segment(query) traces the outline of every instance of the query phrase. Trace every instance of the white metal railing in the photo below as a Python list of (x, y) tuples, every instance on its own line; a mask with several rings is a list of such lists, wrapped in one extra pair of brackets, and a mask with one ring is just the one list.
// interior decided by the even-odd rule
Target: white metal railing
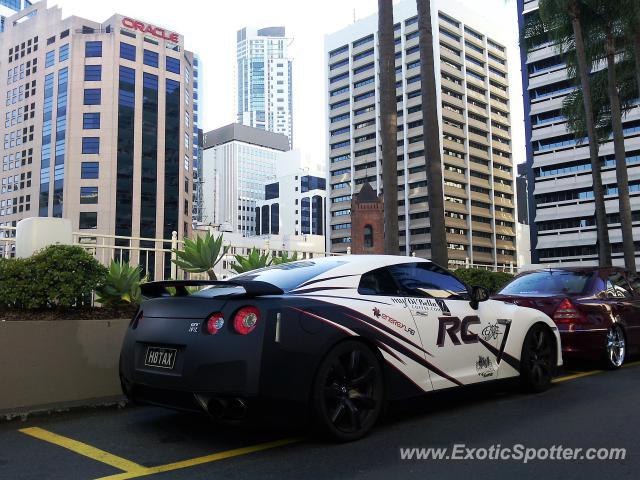
[[(150, 280), (179, 279), (208, 279), (206, 272), (196, 274), (183, 271), (172, 260), (177, 259), (174, 251), (183, 247), (185, 241), (177, 239), (177, 235), (174, 231), (171, 239), (123, 236), (73, 232), (73, 244), (82, 247), (104, 265), (108, 267), (112, 260), (138, 265)], [(272, 258), (285, 254), (290, 256), (297, 254), (298, 259), (345, 255), (332, 252), (289, 250), (278, 248), (272, 248), (269, 239), (256, 238), (254, 244), (263, 254), (268, 252)], [(229, 247), (227, 252), (213, 270), (217, 277), (223, 279), (235, 274), (232, 268), (236, 255), (247, 256), (253, 246), (234, 246), (225, 241), (225, 247)], [(468, 258), (463, 261), (449, 261), (449, 268), (453, 270), (460, 268), (477, 268), (497, 272), (504, 272), (515, 274), (522, 270), (512, 263), (491, 265), (470, 263)], [(10, 257), (15, 255), (16, 237), (16, 227), (8, 226), (0, 226), (0, 257)], [(351, 248), (348, 247), (346, 255), (351, 254)]]

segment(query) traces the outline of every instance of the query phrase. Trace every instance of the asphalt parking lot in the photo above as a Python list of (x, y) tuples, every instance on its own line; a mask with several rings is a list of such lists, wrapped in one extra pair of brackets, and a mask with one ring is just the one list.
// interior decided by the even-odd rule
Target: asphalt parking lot
[[(25, 421), (16, 420), (0, 423), (0, 479), (120, 479), (143, 478), (155, 479), (338, 478), (460, 478), (467, 475), (471, 478), (516, 477), (520, 480), (530, 478), (637, 478), (640, 467), (640, 443), (638, 409), (640, 402), (640, 362), (636, 361), (619, 371), (605, 372), (591, 370), (565, 371), (548, 392), (533, 396), (522, 394), (510, 388), (483, 388), (439, 394), (393, 406), (384, 421), (364, 440), (347, 444), (330, 444), (310, 435), (302, 428), (242, 425), (233, 427), (213, 424), (205, 417), (150, 407), (104, 408), (32, 417)], [(581, 461), (534, 460), (526, 464), (515, 460), (400, 460), (400, 448), (423, 447), (451, 447), (461, 443), (470, 448), (487, 448), (495, 444), (507, 447), (519, 444), (538, 449), (559, 445), (583, 448), (615, 447), (626, 448), (626, 459)]]

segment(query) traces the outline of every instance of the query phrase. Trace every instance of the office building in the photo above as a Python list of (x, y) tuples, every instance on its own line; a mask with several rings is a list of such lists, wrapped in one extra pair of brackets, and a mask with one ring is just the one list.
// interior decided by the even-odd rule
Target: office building
[(83, 241), (91, 242), (96, 234), (170, 239), (173, 231), (181, 238), (190, 234), (191, 220), (194, 110), (193, 105), (193, 53), (184, 50), (184, 37), (166, 28), (118, 14), (101, 23), (74, 16), (63, 18), (61, 8), (47, 8), (47, 0), (42, 0), (7, 19), (5, 30), (0, 36), (0, 64), (7, 77), (1, 88), (5, 103), (0, 106), (0, 116), (5, 119), (0, 206), (0, 222), (11, 225), (25, 217), (46, 216), (69, 218)]
[(319, 171), (311, 166), (302, 167), (300, 150), (293, 150), (282, 154), (277, 164), (277, 181), (273, 181), (265, 185), (265, 199), (257, 203), (255, 214), (256, 224), (255, 235), (325, 235), (326, 187), (326, 180), (324, 171)]
[(289, 150), (289, 139), (284, 135), (238, 124), (231, 124), (204, 134), (203, 145), (204, 150), (202, 163), (203, 215), (202, 222), (222, 231), (237, 233), (247, 236), (255, 235), (255, 213), (257, 202), (265, 199), (265, 184), (274, 181), (277, 172), (276, 166), (281, 153)]
[[(548, 41), (537, 46), (528, 52), (523, 48), (521, 52), (524, 97), (529, 209), (531, 241), (534, 263), (598, 264), (598, 254), (591, 167), (588, 141), (577, 140), (569, 130), (562, 109), (563, 99), (576, 88), (574, 81), (569, 78), (566, 66), (556, 48)], [(634, 241), (640, 243), (640, 109), (637, 104), (623, 117), (624, 140), (629, 181), (630, 198), (634, 227)], [(623, 266), (622, 237), (620, 225), (613, 141), (609, 140), (598, 147), (602, 169), (601, 176), (605, 194), (605, 204), (614, 264)], [(520, 28), (528, 16), (537, 14), (537, 1), (518, 0)], [(639, 252), (636, 248), (636, 263), (640, 264)]]
[[(455, 1), (433, 0), (431, 4), (434, 27), (433, 39), (438, 105), (439, 131), (441, 138), (448, 254), (451, 264), (471, 263), (492, 266), (509, 264), (516, 261), (514, 178), (511, 150), (510, 103), (506, 48), (501, 28)], [(381, 191), (381, 146), (379, 116), (378, 15), (372, 15), (326, 37), (327, 161), (329, 198), (328, 213), (328, 249), (343, 254), (351, 244), (351, 198), (368, 181), (378, 195)], [(396, 48), (396, 82), (398, 101), (398, 161), (400, 246), (403, 253), (430, 258), (429, 223), (421, 105), (419, 39), (415, 0), (404, 0), (394, 5)]]
[(288, 47), (292, 39), (286, 37), (285, 27), (270, 27), (258, 29), (248, 27), (237, 31), (237, 121), (242, 124), (286, 135), (289, 139), (290, 149), (293, 144), (292, 61), (288, 53)]
[(5, 22), (7, 17), (11, 16), (25, 8), (31, 6), (31, 2), (28, 0), (0, 0), (0, 33), (4, 31)]

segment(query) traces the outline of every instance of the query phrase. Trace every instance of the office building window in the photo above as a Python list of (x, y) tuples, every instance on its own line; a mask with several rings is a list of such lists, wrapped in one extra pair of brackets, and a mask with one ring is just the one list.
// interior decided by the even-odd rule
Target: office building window
[(85, 65), (84, 70), (84, 81), (101, 81), (101, 65)]
[(100, 113), (95, 113), (83, 113), (83, 129), (100, 129)]
[(90, 187), (80, 187), (80, 204), (98, 204), (98, 186), (92, 186)]
[(180, 74), (180, 60), (167, 56), (166, 59), (166, 70), (173, 73)]
[(85, 57), (102, 57), (102, 41), (87, 41), (85, 44)]
[(97, 88), (98, 89), (84, 89), (84, 105), (101, 105), (101, 89)]
[(81, 162), (81, 179), (99, 179), (99, 162)]
[(136, 47), (133, 45), (124, 42), (120, 42), (120, 57), (128, 60), (135, 61), (136, 57)]
[(66, 45), (62, 45), (59, 49), (59, 62), (63, 62), (67, 60), (69, 56), (69, 44), (64, 44)]
[(143, 56), (143, 62), (145, 65), (157, 68), (159, 65), (159, 56), (157, 52), (149, 51), (151, 50), (144, 49)]
[(55, 50), (53, 50), (46, 53), (45, 62), (45, 68), (47, 68), (54, 65), (55, 63)]
[(79, 229), (97, 229), (97, 212), (80, 212), (79, 217)]
[(99, 137), (82, 137), (82, 154), (99, 154)]
[(117, 164), (116, 201), (115, 231), (116, 235), (130, 236), (132, 232), (133, 172), (134, 130), (135, 114), (134, 110), (135, 100), (135, 70), (121, 65), (119, 71), (118, 112), (117, 143)]

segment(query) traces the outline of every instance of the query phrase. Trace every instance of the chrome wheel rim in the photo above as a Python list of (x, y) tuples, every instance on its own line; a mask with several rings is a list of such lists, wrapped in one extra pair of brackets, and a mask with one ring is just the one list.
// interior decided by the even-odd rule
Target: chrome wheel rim
[(609, 360), (613, 366), (619, 367), (624, 363), (626, 349), (624, 335), (619, 326), (612, 326), (607, 333), (607, 353)]

